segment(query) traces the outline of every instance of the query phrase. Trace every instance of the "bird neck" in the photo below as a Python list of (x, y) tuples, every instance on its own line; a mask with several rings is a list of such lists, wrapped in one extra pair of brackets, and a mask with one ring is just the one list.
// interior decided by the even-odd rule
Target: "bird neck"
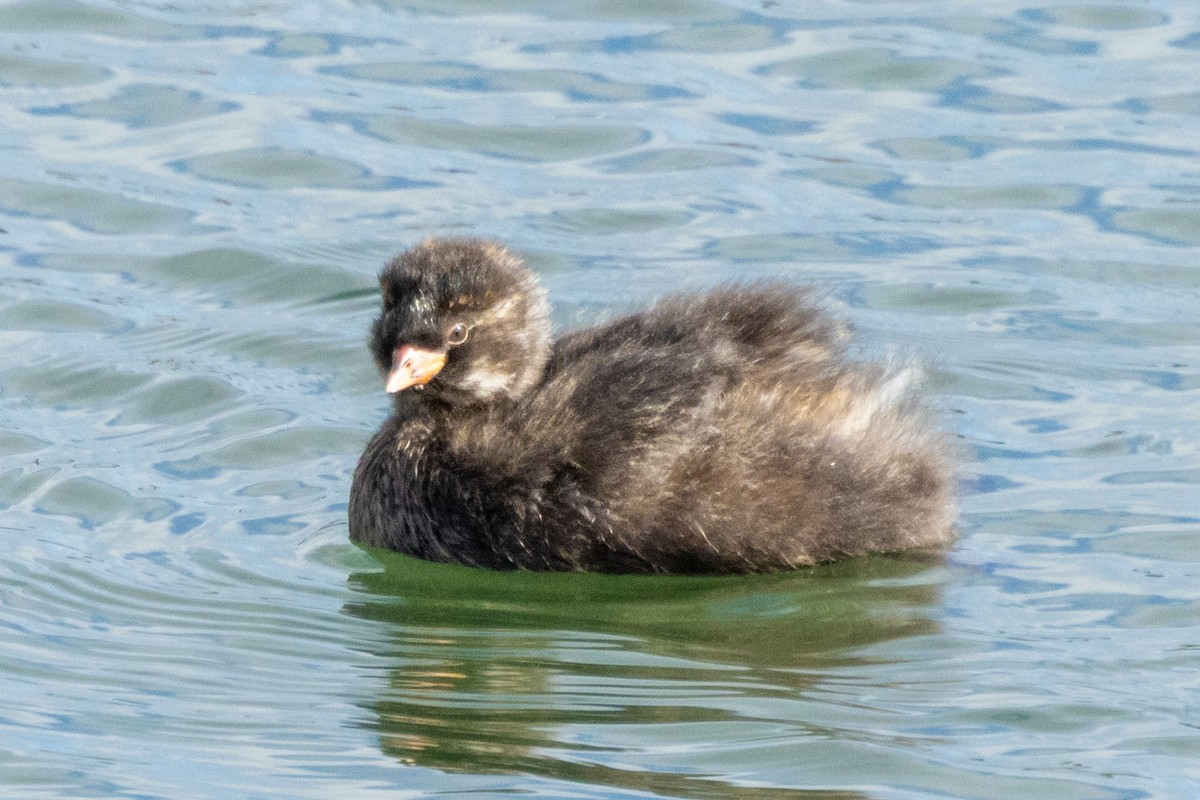
[(503, 397), (481, 399), (464, 392), (454, 392), (410, 389), (397, 394), (393, 402), (393, 417), (402, 421), (419, 422), (434, 429), (459, 424), (467, 418), (494, 413), (497, 409), (511, 406), (513, 401)]

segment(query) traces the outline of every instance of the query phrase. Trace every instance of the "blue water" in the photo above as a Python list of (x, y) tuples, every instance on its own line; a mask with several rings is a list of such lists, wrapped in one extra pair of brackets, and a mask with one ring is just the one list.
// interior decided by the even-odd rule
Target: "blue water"
[[(1200, 310), (1200, 9), (1182, 2), (1010, 3), (648, 0), (157, 4), (28, 0), (0, 5), (0, 792), (8, 798), (360, 798), (437, 797), (943, 799), (1200, 797)], [(427, 236), (453, 232), (499, 237), (524, 255), (548, 287), (560, 330), (606, 318), (673, 289), (768, 275), (814, 286), (859, 332), (865, 354), (923, 361), (928, 391), (962, 444), (960, 540), (943, 561), (874, 557), (785, 575), (728, 579), (496, 574), (368, 554), (347, 543), (345, 500), (357, 455), (389, 407), (364, 345), (378, 269), (394, 252)]]

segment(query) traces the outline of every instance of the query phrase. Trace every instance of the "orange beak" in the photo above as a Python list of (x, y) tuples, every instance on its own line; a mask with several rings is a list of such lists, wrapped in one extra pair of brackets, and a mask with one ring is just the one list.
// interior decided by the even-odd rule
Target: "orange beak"
[(405, 345), (394, 349), (391, 368), (387, 377), (385, 388), (388, 393), (397, 393), (411, 387), (425, 385), (437, 375), (446, 363), (446, 353), (427, 350)]

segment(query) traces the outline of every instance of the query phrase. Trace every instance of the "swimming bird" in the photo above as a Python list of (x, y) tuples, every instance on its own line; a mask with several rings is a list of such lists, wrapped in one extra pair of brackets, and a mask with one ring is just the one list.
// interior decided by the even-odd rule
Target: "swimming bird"
[(779, 283), (725, 286), (705, 293), (672, 295), (639, 312), (552, 339), (547, 294), (520, 258), (498, 243), (474, 238), (429, 239), (396, 257), (379, 275), (383, 309), (371, 328), (370, 349), (393, 401), (391, 414), (366, 447), (354, 473), (348, 509), (352, 539), (429, 560), (489, 568), (654, 573), (742, 573), (786, 569), (869, 553), (942, 548), (952, 539), (954, 512), (950, 450), (932, 415), (913, 390), (913, 371), (851, 360), (846, 354), (846, 329), (802, 289)]

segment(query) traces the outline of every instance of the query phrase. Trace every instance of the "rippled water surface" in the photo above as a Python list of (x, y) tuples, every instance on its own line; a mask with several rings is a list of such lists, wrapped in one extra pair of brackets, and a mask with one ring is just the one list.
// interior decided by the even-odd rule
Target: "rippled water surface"
[[(1189, 2), (941, 2), (644, 0), (261, 3), (28, 0), (0, 5), (0, 792), (11, 798), (357, 798), (534, 796), (560, 798), (1196, 798), (1200, 790), (1200, 8)], [(876, 557), (780, 576), (701, 580), (486, 573), (369, 554), (348, 544), (344, 515), (351, 468), (388, 405), (364, 347), (377, 270), (393, 251), (433, 233), (499, 236), (525, 255), (547, 284), (563, 330), (645, 303), (667, 289), (766, 275), (817, 285), (860, 331), (869, 352), (922, 358), (930, 390), (963, 443), (961, 539), (943, 563)]]

